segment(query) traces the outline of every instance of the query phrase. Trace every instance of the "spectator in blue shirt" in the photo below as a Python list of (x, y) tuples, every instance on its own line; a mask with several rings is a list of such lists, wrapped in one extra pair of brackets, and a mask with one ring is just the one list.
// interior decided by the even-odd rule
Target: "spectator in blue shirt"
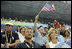
[(38, 14), (35, 18), (35, 23), (34, 27), (35, 35), (34, 33), (35, 39), (34, 41), (40, 45), (41, 46), (43, 47), (41, 48), (46, 48), (47, 44), (48, 46), (48, 41), (46, 36), (44, 36), (44, 32), (45, 34), (43, 26), (38, 27), (38, 29), (35, 27), (37, 27), (37, 23), (36, 25), (38, 18)]
[(58, 42), (64, 43), (65, 42), (65, 38), (61, 35), (60, 34), (61, 28), (58, 28)]

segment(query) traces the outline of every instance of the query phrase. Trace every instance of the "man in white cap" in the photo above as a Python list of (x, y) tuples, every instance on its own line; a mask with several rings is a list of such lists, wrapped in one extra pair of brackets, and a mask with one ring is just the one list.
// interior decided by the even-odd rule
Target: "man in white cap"
[(17, 44), (20, 42), (19, 39), (18, 34), (12, 31), (13, 27), (13, 24), (11, 23), (7, 23), (5, 24), (6, 26), (5, 27), (6, 31), (2, 33), (1, 34), (1, 48), (14, 48), (16, 45)]

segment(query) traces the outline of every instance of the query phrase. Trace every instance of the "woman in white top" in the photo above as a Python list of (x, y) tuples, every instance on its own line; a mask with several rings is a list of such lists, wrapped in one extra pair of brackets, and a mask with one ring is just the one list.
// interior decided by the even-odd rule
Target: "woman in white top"
[[(57, 29), (51, 28), (49, 31), (47, 36), (49, 41), (49, 47), (51, 48), (55, 48), (57, 44), (58, 45), (61, 43), (59, 42), (58, 41), (58, 33)], [(63, 47), (58, 47), (61, 48)]]
[(19, 37), (19, 39), (21, 43), (24, 42), (25, 38), (24, 37), (24, 28), (23, 26), (20, 30), (20, 32), (17, 32), (17, 33)]

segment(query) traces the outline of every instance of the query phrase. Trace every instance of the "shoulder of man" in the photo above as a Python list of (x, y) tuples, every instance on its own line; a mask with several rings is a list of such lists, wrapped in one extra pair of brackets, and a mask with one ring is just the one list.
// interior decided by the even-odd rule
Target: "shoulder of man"
[(16, 31), (12, 31), (13, 34), (17, 34), (17, 32)]
[(17, 44), (15, 48), (23, 48), (24, 44), (23, 46), (23, 43), (18, 43), (20, 44)]
[(41, 48), (41, 46), (37, 43), (33, 41), (33, 43), (36, 49), (37, 48)]

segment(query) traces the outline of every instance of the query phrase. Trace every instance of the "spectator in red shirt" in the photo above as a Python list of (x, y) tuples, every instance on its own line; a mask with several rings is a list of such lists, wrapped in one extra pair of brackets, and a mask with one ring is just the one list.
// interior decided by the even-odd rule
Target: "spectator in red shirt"
[(54, 20), (55, 27), (56, 29), (58, 25), (58, 21), (56, 20)]
[(61, 27), (61, 28), (64, 27), (65, 29), (64, 22), (62, 22)]
[(15, 17), (15, 22), (18, 21), (17, 17), (16, 19)]
[(60, 25), (58, 21), (57, 29), (60, 28)]

